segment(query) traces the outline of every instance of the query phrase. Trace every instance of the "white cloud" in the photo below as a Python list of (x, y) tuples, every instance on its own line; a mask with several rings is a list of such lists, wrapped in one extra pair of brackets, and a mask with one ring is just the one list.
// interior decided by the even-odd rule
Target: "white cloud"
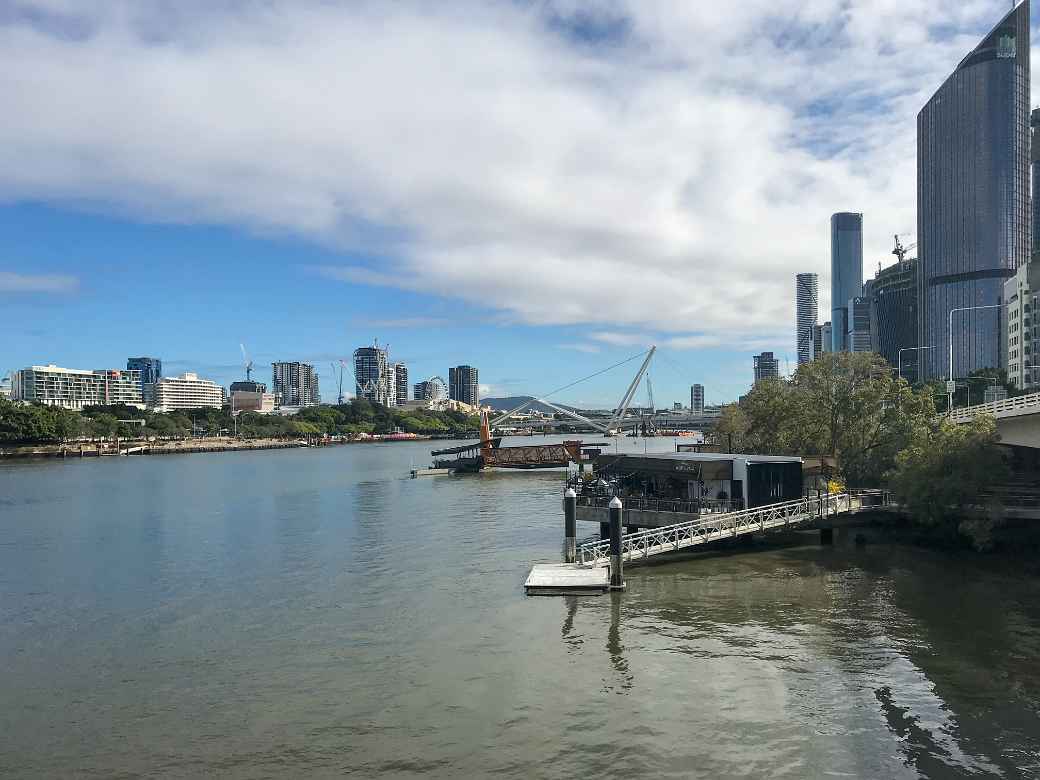
[(557, 348), (565, 350), (582, 352), (592, 354), (600, 353), (602, 348), (597, 345), (584, 342), (574, 342), (572, 343), (566, 343), (558, 344)]
[[(652, 0), (422, 3), (218, 2), (183, 9), (165, 2), (74, 3), (50, 0), (0, 26), (0, 198), (99, 203), (149, 219), (232, 224), (263, 232), (289, 231), (330, 245), (375, 253), (379, 266), (323, 266), (315, 272), (348, 283), (399, 287), (462, 299), (521, 322), (579, 324), (664, 333), (692, 347), (735, 332), (751, 337), (791, 331), (795, 272), (815, 269), (821, 274), (821, 313), (828, 312), (829, 214), (839, 210), (865, 211), (867, 269), (889, 255), (891, 234), (915, 229), (915, 113), (981, 33), (1007, 10), (998, 0), (945, 4), (921, 0), (751, 0), (740, 5)], [(587, 28), (626, 30), (628, 35), (590, 43)]]
[(52, 274), (34, 275), (0, 271), (0, 293), (30, 293), (63, 294), (76, 292), (79, 287), (79, 281), (75, 276), (60, 274)]

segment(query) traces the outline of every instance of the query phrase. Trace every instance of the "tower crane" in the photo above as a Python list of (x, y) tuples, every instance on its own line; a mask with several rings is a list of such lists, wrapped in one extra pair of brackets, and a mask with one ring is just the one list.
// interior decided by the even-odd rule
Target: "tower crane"
[(894, 234), (894, 242), (895, 246), (891, 253), (897, 257), (897, 258), (900, 263), (904, 263), (906, 254), (918, 246), (918, 241), (905, 246), (900, 241), (900, 235), (911, 235), (909, 234)]
[(247, 381), (251, 381), (251, 372), (253, 368), (253, 361), (249, 359), (244, 344), (240, 343), (243, 360), (243, 364), (246, 372)]

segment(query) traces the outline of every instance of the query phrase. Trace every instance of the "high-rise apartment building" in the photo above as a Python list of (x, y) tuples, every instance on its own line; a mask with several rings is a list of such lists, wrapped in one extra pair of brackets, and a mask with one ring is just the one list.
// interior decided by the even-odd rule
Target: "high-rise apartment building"
[(162, 413), (180, 409), (208, 408), (220, 408), (224, 400), (224, 391), (222, 387), (209, 380), (199, 378), (196, 373), (186, 372), (181, 377), (161, 377), (154, 385), (154, 407)]
[(833, 214), (831, 218), (831, 310), (832, 336), (831, 351), (848, 351), (847, 335), (849, 331), (848, 312), (848, 301), (862, 294), (863, 274), (863, 214), (842, 212)]
[(868, 352), (872, 351), (870, 331), (870, 298), (863, 296), (857, 296), (848, 301), (848, 309), (847, 318), (849, 325), (846, 341), (848, 352)]
[(408, 403), (408, 392), (409, 388), (408, 377), (408, 370), (405, 364), (401, 363), (397, 363), (393, 365), (395, 393), (394, 401), (396, 406), (402, 406)]
[(292, 362), (278, 362), (272, 363), (272, 391), (276, 396), (280, 396), (282, 405), (292, 407), (314, 406), (320, 403), (320, 397), (318, 377), (312, 365), (307, 363), (296, 361)]
[(419, 382), (414, 385), (414, 400), (421, 401), (442, 401), (448, 399), (448, 387), (442, 378), (437, 375), (426, 380)]
[(1001, 367), (1005, 363), (1004, 285), (1030, 257), (1029, 150), (1030, 55), (1029, 0), (1010, 11), (961, 62), (917, 115), (918, 180), (919, 344), (936, 347), (922, 352), (923, 379), (946, 377), (952, 345), (953, 377), (964, 377), (977, 369)]
[(918, 310), (918, 275), (917, 260), (910, 258), (878, 271), (876, 277), (865, 284), (864, 294), (870, 299), (870, 337), (872, 349), (886, 359), (891, 366), (901, 366), (901, 376), (912, 384), (918, 381)]
[(478, 370), (472, 366), (463, 365), (449, 369), (449, 399), (459, 401), (474, 406), (479, 405), (479, 395)]
[(1019, 268), (1015, 275), (1005, 283), (1004, 290), (1007, 330), (1007, 366), (1008, 382), (1020, 390), (1040, 390), (1040, 291), (1040, 263), (1035, 259)]
[(704, 386), (701, 384), (695, 384), (691, 386), (691, 394), (690, 409), (692, 414), (703, 414), (704, 410)]
[(753, 357), (755, 382), (764, 379), (779, 378), (779, 368), (778, 361), (772, 352), (764, 352)]
[(393, 369), (388, 360), (388, 354), (386, 350), (375, 345), (371, 347), (360, 347), (354, 351), (354, 366), (356, 382), (356, 397), (386, 406), (395, 405), (396, 395), (396, 383), (393, 374)]
[(821, 346), (817, 356), (824, 353), (833, 352), (832, 322), (827, 321), (820, 326), (820, 342)]
[(818, 320), (818, 275), (814, 273), (801, 273), (796, 276), (796, 345), (799, 365), (810, 362), (813, 358), (815, 353), (815, 331)]
[(86, 370), (63, 368), (52, 364), (45, 366), (34, 366), (15, 372), (12, 379), (11, 395), (13, 399), (78, 410), (87, 406), (112, 405), (144, 406), (140, 375), (138, 371), (108, 370)]

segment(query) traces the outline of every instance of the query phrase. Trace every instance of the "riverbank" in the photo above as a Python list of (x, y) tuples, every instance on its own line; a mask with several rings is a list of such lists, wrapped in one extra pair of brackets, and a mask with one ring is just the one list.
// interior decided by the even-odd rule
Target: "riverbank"
[(344, 437), (298, 439), (289, 440), (269, 438), (251, 439), (238, 439), (231, 437), (200, 438), (154, 442), (139, 440), (112, 442), (85, 442), (45, 445), (30, 445), (0, 448), (0, 460), (39, 458), (55, 458), (62, 459), (88, 457), (183, 454), (292, 449), (297, 448), (398, 441), (420, 441), (431, 440), (431, 436), (390, 434), (349, 439)]

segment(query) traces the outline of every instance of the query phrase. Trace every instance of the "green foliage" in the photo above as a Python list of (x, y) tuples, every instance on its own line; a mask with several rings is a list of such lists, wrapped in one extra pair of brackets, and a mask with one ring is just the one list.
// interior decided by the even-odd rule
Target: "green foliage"
[(934, 425), (935, 409), (928, 392), (914, 392), (905, 382), (894, 377), (890, 366), (877, 354), (840, 352), (827, 354), (799, 367), (793, 378), (759, 381), (739, 405), (746, 418), (747, 429), (743, 439), (744, 450), (765, 454), (783, 454), (836, 457), (840, 474), (849, 485), (863, 487), (880, 484), (898, 452), (908, 445), (915, 433)]
[(733, 403), (722, 407), (720, 416), (716, 426), (716, 430), (725, 449), (730, 452), (744, 452), (745, 442), (749, 427), (748, 417), (739, 404)]
[[(50, 406), (22, 404), (0, 399), (0, 441), (24, 443), (62, 442), (82, 436), (94, 438), (135, 437), (183, 438), (195, 432), (211, 435), (235, 431), (235, 421), (227, 409), (204, 408), (166, 413), (158, 413), (120, 405), (87, 407), (81, 413)], [(238, 415), (238, 434), (245, 438), (270, 438), (332, 435), (387, 434), (397, 429), (418, 434), (442, 435), (476, 430), (480, 421), (458, 412), (408, 411), (376, 405), (362, 399), (340, 405), (308, 407), (291, 417), (243, 412)], [(118, 420), (145, 420), (145, 426), (122, 424)]]
[(915, 522), (953, 535), (959, 533), (969, 537), (978, 549), (982, 549), (990, 545), (992, 533), (998, 522), (991, 508), (980, 504), (980, 497), (987, 489), (1008, 478), (1009, 468), (998, 446), (999, 439), (994, 419), (979, 415), (972, 423), (958, 425), (945, 422), (935, 428), (918, 431), (909, 446), (897, 455), (889, 480), (892, 489)]

